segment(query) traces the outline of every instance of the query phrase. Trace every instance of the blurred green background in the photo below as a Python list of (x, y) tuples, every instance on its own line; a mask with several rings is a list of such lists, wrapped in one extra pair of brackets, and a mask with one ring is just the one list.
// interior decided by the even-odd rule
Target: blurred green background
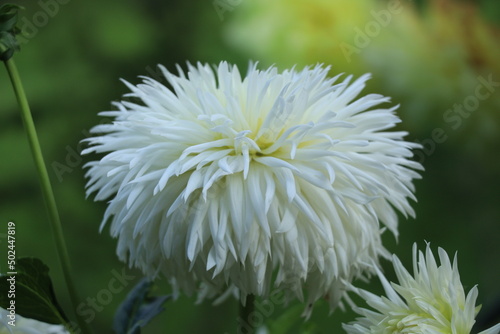
[[(115, 257), (115, 242), (104, 232), (98, 232), (105, 205), (85, 198), (83, 164), (92, 157), (79, 158), (80, 141), (88, 136), (89, 128), (102, 121), (96, 113), (113, 108), (111, 104), (128, 91), (119, 78), (138, 84), (140, 75), (157, 76), (156, 65), (161, 63), (174, 72), (176, 62), (185, 67), (186, 61), (215, 63), (226, 60), (246, 68), (249, 60), (257, 60), (264, 66), (275, 64), (282, 68), (295, 64), (299, 66), (321, 62), (332, 65), (332, 73), (374, 73), (368, 90), (392, 96), (394, 103), (400, 104), (401, 129), (411, 132), (407, 139), (421, 142), (426, 148), (416, 156), (426, 167), (422, 180), (416, 181), (416, 219), (401, 219), (399, 240), (386, 236), (386, 246), (410, 267), (412, 243), (429, 241), (434, 249), (441, 246), (450, 254), (458, 253), (462, 281), (467, 290), (477, 283), (484, 310), (493, 309), (500, 297), (500, 243), (500, 93), (497, 88), (458, 122), (445, 118), (446, 112), (475, 94), (479, 76), (500, 82), (499, 32), (500, 4), (497, 0), (468, 1), (401, 1), (404, 11), (391, 12), (390, 22), (377, 21), (374, 13), (390, 8), (387, 1), (281, 1), (234, 0), (196, 1), (41, 0), (37, 1), (11, 1), (27, 8), (21, 13), (22, 49), (15, 57), (28, 96), (57, 200), (81, 298), (96, 298), (114, 276), (127, 267)], [(5, 233), (8, 220), (17, 223), (17, 256), (37, 256), (50, 266), (59, 299), (66, 308), (69, 304), (29, 148), (6, 71), (0, 72), (0, 219), (0, 238), (2, 253), (5, 249)], [(234, 333), (238, 304), (233, 299), (214, 307), (208, 302), (194, 306), (194, 298), (182, 297), (165, 305), (166, 312), (147, 326), (143, 333)], [(353, 313), (339, 310), (329, 317), (326, 303), (318, 302), (311, 320), (317, 333), (341, 332), (340, 323), (355, 319)], [(100, 306), (90, 324), (98, 333), (111, 333), (112, 313), (131, 287), (132, 283)], [(356, 44), (356, 33), (368, 35), (368, 45)], [(169, 293), (169, 286), (159, 280), (157, 294)], [(447, 140), (432, 139), (436, 128), (442, 130)], [(141, 274), (132, 269), (125, 269), (137, 282)], [(358, 50), (346, 58), (346, 44)], [(369, 288), (380, 292), (379, 283), (374, 279)], [(272, 317), (277, 317), (285, 309), (278, 305)], [(394, 277), (388, 263), (383, 263), (389, 277)], [(370, 22), (380, 30), (365, 30)], [(299, 328), (304, 321), (297, 318), (296, 324)], [(0, 270), (5, 268), (1, 259)]]

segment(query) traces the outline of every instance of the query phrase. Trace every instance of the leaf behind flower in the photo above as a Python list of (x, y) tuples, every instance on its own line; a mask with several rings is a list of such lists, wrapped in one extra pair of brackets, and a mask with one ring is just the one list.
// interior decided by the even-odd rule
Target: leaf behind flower
[[(16, 275), (0, 274), (0, 290), (8, 292), (0, 294), (0, 306), (6, 309), (11, 305), (11, 300), (15, 301), (15, 309), (16, 313), (24, 317), (52, 324), (61, 324), (67, 322), (67, 318), (57, 301), (49, 274), (49, 268), (40, 259), (28, 257), (23, 258), (19, 258), (16, 263)], [(6, 279), (13, 277), (15, 282), (15, 289), (11, 290), (11, 281)], [(11, 295), (10, 291), (15, 294), (15, 298)]]
[(154, 297), (148, 296), (154, 284), (146, 278), (144, 278), (135, 286), (118, 308), (114, 318), (113, 329), (116, 334), (140, 334), (140, 329), (149, 323), (153, 318), (164, 310), (163, 305), (164, 302), (172, 298), (170, 295)]

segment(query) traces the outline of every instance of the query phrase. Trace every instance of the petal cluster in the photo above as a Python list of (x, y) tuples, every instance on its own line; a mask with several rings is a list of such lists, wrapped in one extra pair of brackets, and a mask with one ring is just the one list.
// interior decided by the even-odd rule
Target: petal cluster
[[(347, 333), (352, 334), (368, 333), (377, 334), (398, 334), (402, 333), (415, 334), (469, 334), (475, 321), (475, 317), (480, 307), (475, 306), (478, 293), (477, 287), (475, 285), (466, 296), (459, 275), (456, 255), (452, 263), (444, 250), (439, 247), (438, 252), (440, 264), (438, 265), (428, 243), (425, 253), (418, 251), (415, 243), (413, 249), (413, 276), (408, 272), (397, 257), (393, 255), (393, 263), (399, 284), (389, 282), (379, 270), (378, 274), (387, 296), (377, 296), (367, 291), (354, 289), (375, 311), (362, 308), (355, 308), (356, 312), (363, 316), (353, 323), (343, 326)], [(500, 330), (499, 324), (479, 334), (498, 334)]]
[(118, 238), (117, 252), (120, 258), (151, 276), (162, 275), (168, 278), (175, 290), (210, 298), (235, 291), (243, 301), (248, 294), (266, 296), (274, 286), (283, 288), (288, 296), (304, 299), (304, 291), (309, 304), (327, 294), (332, 306), (337, 305), (345, 289), (346, 282), (371, 274), (379, 256), (388, 256), (381, 242), (381, 233), (387, 228), (397, 235), (397, 210), (405, 215), (414, 213), (407, 200), (415, 198), (413, 182), (422, 166), (411, 160), (411, 149), (419, 146), (402, 140), (406, 133), (391, 130), (400, 120), (395, 113), (396, 107), (386, 108), (378, 105), (389, 102), (389, 98), (374, 94), (357, 98), (369, 77), (365, 75), (353, 81), (352, 76), (327, 78), (328, 68), (318, 66), (297, 71), (293, 69), (280, 72), (274, 67), (261, 71), (252, 63), (243, 78), (237, 67), (223, 62), (215, 67), (201, 64), (189, 65), (186, 74), (179, 67), (177, 76), (160, 66), (165, 78), (161, 83), (148, 77), (138, 86), (126, 83), (131, 92), (116, 106), (117, 110), (100, 113), (113, 119), (112, 124), (97, 125), (92, 131), (96, 136), (88, 139), (90, 147), (83, 152), (105, 154), (101, 159), (87, 164), (87, 193), (96, 193), (95, 200), (109, 200), (101, 228), (109, 221), (112, 236)]

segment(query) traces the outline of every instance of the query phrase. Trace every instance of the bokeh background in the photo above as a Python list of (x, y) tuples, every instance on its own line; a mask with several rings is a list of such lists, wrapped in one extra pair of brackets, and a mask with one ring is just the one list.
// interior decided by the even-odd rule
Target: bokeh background
[[(422, 247), (429, 241), (435, 251), (439, 245), (450, 254), (457, 252), (462, 281), (467, 290), (478, 284), (482, 314), (500, 315), (500, 239), (500, 2), (496, 0), (469, 1), (349, 0), (196, 0), (192, 1), (126, 0), (42, 0), (38, 1), (11, 1), (27, 8), (21, 13), (22, 49), (15, 57), (29, 99), (58, 203), (76, 280), (88, 318), (92, 315), (89, 300), (102, 296), (114, 274), (123, 270), (134, 279), (104, 304), (98, 302), (90, 325), (99, 333), (109, 333), (115, 309), (141, 275), (118, 261), (115, 255), (115, 241), (109, 237), (107, 229), (98, 232), (105, 205), (85, 198), (83, 164), (95, 157), (80, 157), (81, 140), (89, 136), (90, 128), (103, 120), (96, 113), (109, 109), (127, 90), (119, 78), (138, 84), (140, 75), (158, 76), (156, 65), (161, 63), (174, 72), (177, 63), (184, 67), (187, 61), (217, 63), (223, 59), (245, 68), (250, 60), (259, 61), (262, 67), (274, 64), (281, 68), (324, 63), (332, 66), (331, 73), (361, 74), (369, 71), (374, 76), (366, 90), (392, 96), (394, 104), (400, 104), (401, 129), (409, 132), (408, 139), (422, 143), (425, 147), (415, 155), (426, 169), (421, 180), (416, 181), (418, 203), (414, 203), (417, 219), (401, 218), (399, 239), (386, 235), (387, 248), (398, 255), (407, 266), (411, 265), (411, 246), (415, 241)], [(17, 256), (37, 256), (49, 265), (58, 296), (65, 308), (69, 305), (33, 162), (6, 71), (0, 70), (0, 220), (0, 247), (4, 255), (6, 225), (9, 220), (17, 223)], [(196, 306), (194, 298), (182, 297), (165, 305), (166, 311), (145, 328), (144, 333), (235, 333), (238, 304), (233, 299), (214, 307), (208, 302)], [(354, 313), (337, 310), (329, 317), (327, 303), (318, 302), (309, 324), (297, 317), (293, 332), (328, 333), (341, 332), (339, 323), (354, 320)], [(163, 281), (158, 281), (157, 294), (169, 293), (169, 286)], [(286, 308), (277, 304), (271, 318), (278, 318)], [(374, 279), (369, 288), (380, 292), (380, 284)], [(387, 276), (394, 278), (390, 265), (385, 262)], [(5, 271), (6, 256), (0, 263), (0, 270)]]

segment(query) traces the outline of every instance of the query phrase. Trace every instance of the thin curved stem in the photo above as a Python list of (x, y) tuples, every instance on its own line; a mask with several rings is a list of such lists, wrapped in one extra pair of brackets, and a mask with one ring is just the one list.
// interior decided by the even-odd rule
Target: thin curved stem
[[(8, 73), (21, 111), (21, 115), (25, 128), (41, 186), (43, 197), (46, 205), (59, 259), (61, 265), (73, 310), (76, 311), (79, 300), (71, 273), (71, 267), (67, 249), (57, 208), (47, 169), (44, 162), (34, 123), (26, 96), (15, 64), (12, 58), (4, 62)], [(91, 333), (89, 325), (75, 312), (78, 325), (83, 333)]]

